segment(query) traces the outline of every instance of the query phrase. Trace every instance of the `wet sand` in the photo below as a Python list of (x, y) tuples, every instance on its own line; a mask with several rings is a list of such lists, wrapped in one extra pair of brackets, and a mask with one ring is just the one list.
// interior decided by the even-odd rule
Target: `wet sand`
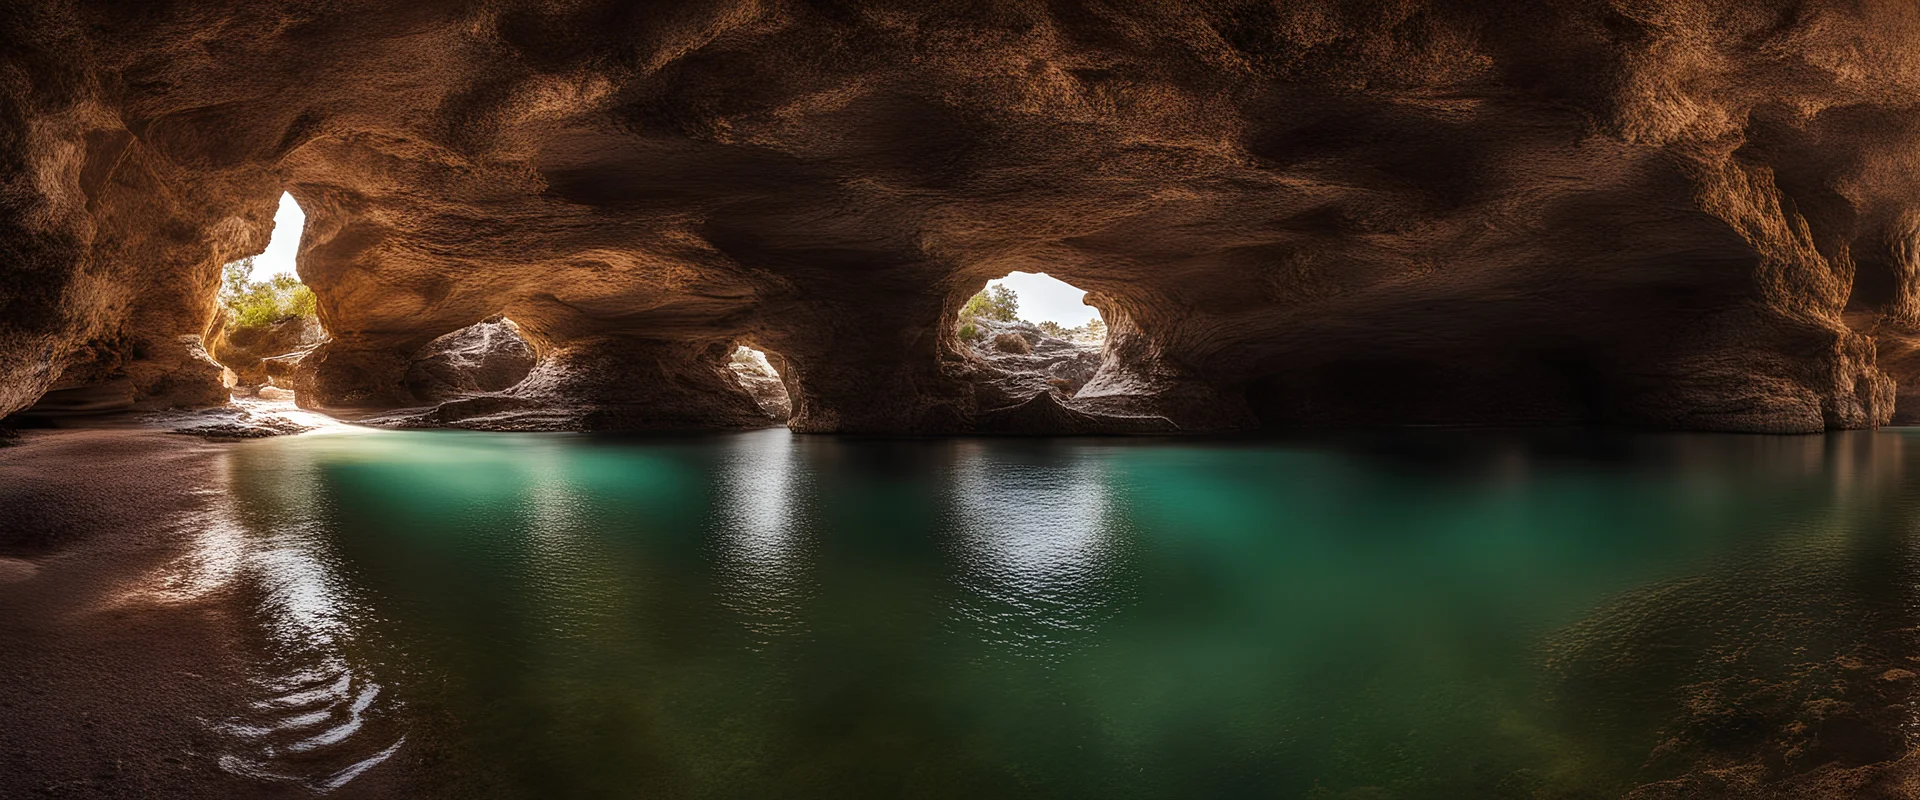
[[(26, 431), (0, 449), (0, 721), (0, 797), (174, 798), (311, 797), (306, 787), (241, 778), (219, 767), (217, 735), (208, 726), (244, 704), (245, 666), (254, 658), (246, 631), (252, 602), (242, 587), (184, 585), (179, 568), (201, 521), (225, 498), (222, 452), (229, 445), (147, 428)], [(378, 767), (332, 797), (414, 797), (395, 783), (399, 760)]]

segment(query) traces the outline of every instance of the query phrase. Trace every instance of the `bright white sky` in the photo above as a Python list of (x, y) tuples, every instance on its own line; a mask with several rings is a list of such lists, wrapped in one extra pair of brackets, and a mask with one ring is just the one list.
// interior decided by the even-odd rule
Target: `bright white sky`
[(275, 225), (266, 251), (256, 258), (250, 280), (259, 281), (278, 273), (295, 274), (295, 258), (304, 227), (304, 213), (290, 194), (283, 193), (274, 219)]
[(1067, 327), (1078, 327), (1099, 316), (1098, 310), (1081, 302), (1085, 292), (1043, 273), (1013, 272), (1005, 278), (989, 284), (1004, 284), (1018, 295), (1018, 314), (1020, 318), (1036, 323), (1050, 320)]

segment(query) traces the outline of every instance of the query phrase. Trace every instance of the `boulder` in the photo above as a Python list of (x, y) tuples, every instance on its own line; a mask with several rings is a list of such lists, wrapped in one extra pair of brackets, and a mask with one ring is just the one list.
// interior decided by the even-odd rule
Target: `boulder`
[(534, 367), (537, 361), (534, 348), (523, 336), (515, 323), (502, 317), (494, 317), (435, 339), (420, 351), (408, 366), (405, 378), (406, 386), (418, 400), (436, 402), (474, 394), (503, 391), (519, 383)]
[(325, 333), (317, 320), (307, 317), (290, 317), (262, 326), (239, 326), (228, 323), (224, 311), (216, 325), (217, 332), (211, 352), (214, 359), (234, 373), (236, 386), (249, 388), (270, 385), (289, 388), (284, 376), (279, 384), (274, 384), (275, 372), (286, 373), (276, 368), (269, 368), (268, 361), (295, 362), (325, 340)]

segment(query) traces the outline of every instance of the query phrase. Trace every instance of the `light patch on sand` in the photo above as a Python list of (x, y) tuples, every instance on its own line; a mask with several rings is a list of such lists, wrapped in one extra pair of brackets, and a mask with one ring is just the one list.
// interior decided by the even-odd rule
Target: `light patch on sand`
[(299, 408), (291, 398), (292, 392), (287, 392), (287, 398), (269, 399), (257, 397), (234, 397), (230, 404), (252, 415), (263, 417), (277, 417), (311, 429), (308, 433), (350, 433), (365, 432), (370, 429), (348, 424), (329, 416)]
[(39, 570), (38, 565), (22, 559), (6, 558), (0, 558), (0, 584), (18, 583), (31, 579), (36, 576)]

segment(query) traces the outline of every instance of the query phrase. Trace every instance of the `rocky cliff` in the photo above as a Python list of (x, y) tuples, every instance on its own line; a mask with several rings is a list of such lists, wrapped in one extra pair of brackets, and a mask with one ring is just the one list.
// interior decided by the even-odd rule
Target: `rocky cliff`
[(298, 263), (332, 338), (299, 366), (302, 403), (322, 408), (416, 404), (408, 367), (434, 339), (503, 313), (517, 322), (543, 358), (512, 396), (523, 418), (637, 428), (761, 424), (765, 416), (725, 370), (727, 353), (744, 341), (779, 357), (797, 431), (964, 431), (995, 427), (952, 319), (967, 296), (1009, 270), (1046, 272), (1093, 291), (1114, 332), (1096, 377), (1059, 409), (1032, 410), (1015, 427), (1077, 429), (1161, 419), (1182, 430), (1309, 424), (1534, 422), (1797, 433), (1883, 424), (1917, 374), (1888, 373), (1872, 332), (1920, 326), (1920, 53), (1920, 8), (1903, 0), (1327, 0), (1192, 3), (1026, 2), (375, 2), (371, 0), (206, 0), (121, 4), (15, 0), (0, 11), (0, 413), (26, 408), (50, 390), (111, 395), (145, 407), (220, 403), (219, 373), (204, 356), (220, 264), (264, 249), (278, 193), (289, 190), (308, 213)]

